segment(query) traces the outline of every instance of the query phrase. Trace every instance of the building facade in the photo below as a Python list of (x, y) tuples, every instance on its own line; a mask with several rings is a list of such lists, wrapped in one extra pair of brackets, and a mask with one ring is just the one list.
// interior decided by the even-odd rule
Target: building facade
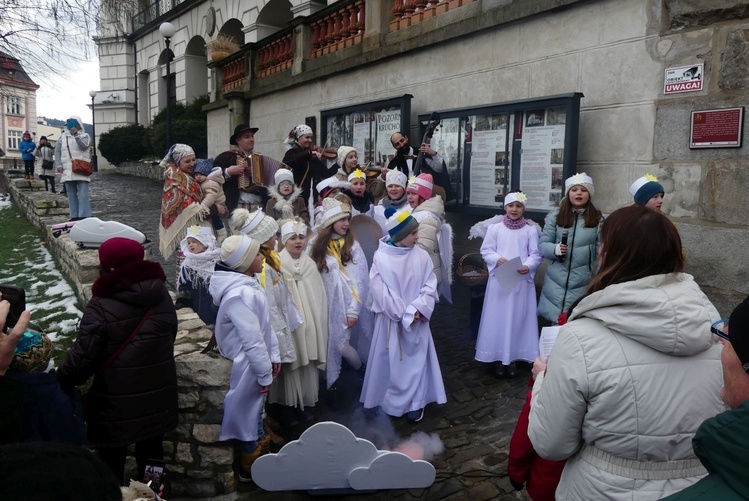
[(36, 138), (36, 91), (39, 87), (28, 75), (23, 68), (19, 60), (3, 52), (0, 52), (0, 136), (2, 140), (0, 144), (0, 149), (4, 155), (0, 153), (0, 166), (7, 168), (16, 168), (23, 169), (23, 163), (21, 159), (21, 153), (18, 149), (24, 131), (29, 131), (34, 139)]
[[(280, 159), (284, 152), (283, 139), (296, 123), (311, 123), (321, 144), (330, 137), (335, 147), (342, 137), (359, 144), (361, 158), (377, 162), (388, 150), (385, 132), (404, 128), (412, 138), (421, 137), (424, 118), (437, 109), (446, 117), (437, 144), (456, 160), (449, 165), (459, 199), (449, 209), (463, 221), (480, 219), (499, 210), (503, 192), (518, 187), (533, 193), (550, 208), (561, 194), (560, 181), (571, 172), (587, 172), (596, 183), (595, 204), (606, 213), (633, 202), (626, 188), (646, 172), (656, 175), (667, 190), (664, 210), (678, 225), (688, 254), (688, 269), (718, 302), (729, 304), (748, 292), (747, 269), (741, 261), (749, 239), (747, 148), (741, 145), (746, 132), (730, 130), (738, 136), (734, 144), (708, 148), (692, 132), (697, 111), (742, 108), (749, 90), (749, 18), (741, 0), (628, 0), (341, 0), (327, 4), (300, 0), (188, 1), (177, 4), (158, 2), (130, 16), (98, 39), (102, 92), (97, 96), (96, 121), (99, 133), (125, 123), (148, 123), (166, 104), (167, 84), (178, 102), (186, 102), (208, 92), (209, 155), (226, 150), (233, 126), (246, 121), (259, 128), (255, 149)], [(204, 47), (220, 33), (235, 36), (242, 50), (213, 63)], [(168, 52), (157, 27), (166, 20), (177, 28)], [(455, 236), (456, 255), (471, 248), (463, 224)], [(580, 105), (565, 108), (560, 120), (557, 110), (571, 99)], [(168, 82), (165, 68), (168, 57), (172, 66)], [(529, 153), (534, 146), (540, 149), (535, 161)]]

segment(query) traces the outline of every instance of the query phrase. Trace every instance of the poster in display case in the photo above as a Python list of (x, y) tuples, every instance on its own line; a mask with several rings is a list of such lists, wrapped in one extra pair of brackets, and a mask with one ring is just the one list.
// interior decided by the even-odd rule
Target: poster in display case
[[(526, 209), (529, 217), (541, 219), (562, 201), (564, 179), (575, 173), (577, 158), (577, 145), (581, 92), (512, 102), (476, 108), (439, 111), (443, 123), (435, 133), (431, 145), (442, 146), (447, 154), (446, 162), (457, 201), (446, 205), (449, 209), (489, 215), (503, 211), (503, 201), (506, 194), (512, 191), (522, 190), (529, 197)], [(422, 133), (429, 119), (429, 114), (419, 114), (419, 122)]]
[(401, 97), (353, 105), (345, 107), (321, 111), (322, 131), (321, 140), (322, 144), (328, 147), (337, 148), (344, 145), (351, 146), (357, 150), (360, 166), (385, 166), (395, 154), (390, 139), (393, 133), (403, 130), (408, 130), (410, 123), (410, 106), (411, 94), (406, 94)]

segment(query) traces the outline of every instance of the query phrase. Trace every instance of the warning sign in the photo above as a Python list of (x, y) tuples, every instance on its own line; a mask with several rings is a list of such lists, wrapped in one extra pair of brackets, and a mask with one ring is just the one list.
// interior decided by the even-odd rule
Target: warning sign
[(704, 75), (703, 74), (703, 64), (697, 64), (690, 66), (685, 66), (665, 69), (664, 92), (665, 95), (687, 92), (701, 91), (703, 88)]

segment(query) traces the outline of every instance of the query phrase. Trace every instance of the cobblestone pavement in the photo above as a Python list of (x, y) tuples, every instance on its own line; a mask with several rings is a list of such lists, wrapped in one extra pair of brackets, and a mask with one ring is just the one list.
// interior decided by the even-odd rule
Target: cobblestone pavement
[[(491, 499), (506, 500), (524, 499), (523, 494), (514, 492), (506, 475), (509, 443), (517, 417), (524, 402), (530, 370), (530, 365), (519, 366), (519, 377), (512, 380), (500, 380), (491, 375), (487, 366), (473, 360), (475, 340), (469, 331), (469, 289), (456, 282), (453, 291), (455, 305), (438, 305), (432, 320), (431, 325), (448, 397), (447, 405), (429, 405), (421, 422), (412, 424), (404, 418), (391, 420), (385, 416), (374, 425), (363, 420), (357, 404), (359, 387), (352, 372), (342, 374), (345, 383), (338, 409), (333, 410), (324, 394), (315, 409), (316, 421), (331, 419), (349, 426), (358, 436), (372, 440), (378, 445), (391, 433), (404, 439), (417, 431), (436, 433), (445, 444), (445, 452), (432, 461), (437, 471), (437, 480), (429, 489), (385, 491), (372, 494), (337, 497), (343, 501), (347, 499), (456, 500), (468, 499), (478, 501)], [(160, 183), (150, 180), (105, 173), (97, 175), (91, 187), (93, 215), (102, 219), (113, 219), (138, 228), (154, 241), (152, 258), (164, 263), (157, 251), (158, 225), (161, 187)], [(307, 493), (283, 492), (266, 492), (252, 485), (238, 485), (239, 499), (266, 500), (308, 499)], [(174, 266), (173, 259), (165, 262), (168, 277)], [(296, 437), (302, 430), (293, 430), (286, 438)]]

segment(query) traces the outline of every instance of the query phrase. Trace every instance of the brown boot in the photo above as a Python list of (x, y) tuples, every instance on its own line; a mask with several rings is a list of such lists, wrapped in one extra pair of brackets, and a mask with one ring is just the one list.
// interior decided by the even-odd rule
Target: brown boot
[(271, 437), (269, 434), (265, 435), (263, 439), (258, 442), (259, 447), (261, 450), (261, 455), (263, 455), (269, 453), (269, 450), (271, 441)]
[(263, 454), (262, 450), (262, 446), (259, 445), (252, 453), (241, 453), (241, 463), (238, 475), (239, 482), (244, 483), (252, 482), (251, 470), (252, 466), (257, 459), (259, 457)]
[(270, 441), (269, 446), (269, 451), (278, 451), (283, 446), (285, 442), (284, 438), (275, 432), (269, 424), (268, 421), (269, 418), (266, 418), (264, 424), (264, 429), (266, 437)]

